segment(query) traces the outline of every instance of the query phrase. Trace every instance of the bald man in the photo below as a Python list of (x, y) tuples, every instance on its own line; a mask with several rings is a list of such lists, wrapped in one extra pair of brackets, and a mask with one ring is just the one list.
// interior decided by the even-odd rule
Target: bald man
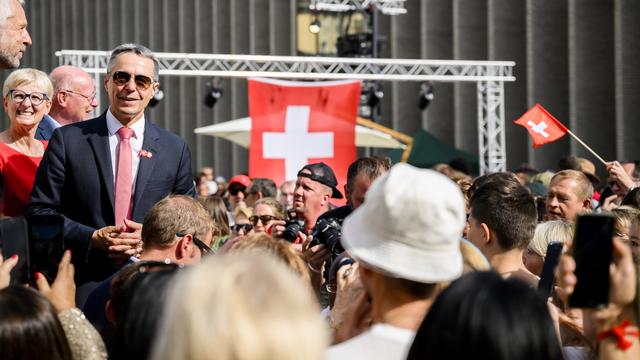
[(52, 100), (52, 106), (48, 115), (44, 117), (38, 127), (36, 134), (36, 139), (49, 140), (54, 130), (58, 127), (92, 118), (93, 111), (98, 105), (95, 90), (95, 86), (93, 80), (89, 74), (80, 68), (72, 66), (61, 66), (54, 69), (49, 75), (54, 87), (54, 94)]

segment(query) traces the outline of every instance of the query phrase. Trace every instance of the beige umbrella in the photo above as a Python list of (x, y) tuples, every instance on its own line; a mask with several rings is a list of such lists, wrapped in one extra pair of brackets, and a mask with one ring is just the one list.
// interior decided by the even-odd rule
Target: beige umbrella
[[(356, 126), (356, 146), (361, 147), (390, 148), (388, 149), (407, 149), (406, 140), (411, 141), (411, 138), (403, 134), (398, 135), (395, 131), (386, 128), (378, 124), (373, 123), (365, 119), (358, 118), (358, 123)], [(249, 117), (228, 121), (195, 129), (194, 132), (197, 134), (214, 136), (224, 138), (248, 149), (250, 143), (251, 121)], [(389, 132), (380, 131), (385, 129)]]

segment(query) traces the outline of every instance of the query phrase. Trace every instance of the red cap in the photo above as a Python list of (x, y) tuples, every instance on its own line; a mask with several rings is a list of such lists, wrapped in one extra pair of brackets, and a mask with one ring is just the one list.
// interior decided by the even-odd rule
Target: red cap
[(228, 184), (228, 188), (229, 188), (235, 183), (237, 183), (243, 185), (244, 187), (248, 187), (250, 185), (251, 181), (249, 177), (245, 175), (241, 174), (237, 175), (236, 175), (231, 178)]

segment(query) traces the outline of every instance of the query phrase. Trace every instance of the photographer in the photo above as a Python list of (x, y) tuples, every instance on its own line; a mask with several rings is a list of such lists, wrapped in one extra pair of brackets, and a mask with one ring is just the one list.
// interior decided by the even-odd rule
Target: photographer
[(293, 211), (296, 213), (294, 218), (290, 215), (286, 224), (276, 224), (273, 233), (277, 237), (283, 238), (295, 244), (299, 244), (306, 240), (306, 235), (303, 239), (299, 234), (310, 235), (319, 216), (329, 210), (331, 198), (341, 199), (343, 196), (337, 188), (337, 181), (334, 173), (332, 169), (323, 162), (305, 165), (298, 173), (294, 194)]

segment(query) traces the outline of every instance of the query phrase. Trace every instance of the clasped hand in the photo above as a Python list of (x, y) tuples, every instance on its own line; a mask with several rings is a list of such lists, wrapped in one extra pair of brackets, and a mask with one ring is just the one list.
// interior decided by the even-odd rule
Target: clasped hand
[(142, 250), (142, 241), (141, 236), (142, 224), (125, 219), (125, 225), (121, 226), (107, 226), (97, 230), (93, 233), (91, 241), (92, 246), (108, 253), (110, 257), (119, 260), (125, 260), (132, 256), (138, 256)]

